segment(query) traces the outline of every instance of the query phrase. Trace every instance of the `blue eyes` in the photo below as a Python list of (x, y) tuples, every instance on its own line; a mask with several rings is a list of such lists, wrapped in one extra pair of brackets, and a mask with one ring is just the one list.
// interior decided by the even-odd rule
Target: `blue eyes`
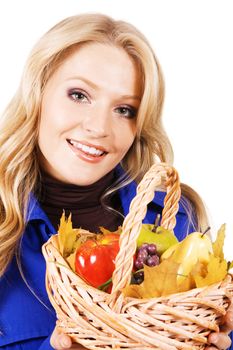
[[(77, 90), (70, 90), (72, 91), (68, 91), (68, 97), (77, 103), (89, 103), (89, 96), (81, 91)], [(126, 118), (132, 118), (136, 117), (137, 113), (137, 109), (131, 106), (121, 106), (115, 108), (116, 113), (120, 114), (121, 115)]]

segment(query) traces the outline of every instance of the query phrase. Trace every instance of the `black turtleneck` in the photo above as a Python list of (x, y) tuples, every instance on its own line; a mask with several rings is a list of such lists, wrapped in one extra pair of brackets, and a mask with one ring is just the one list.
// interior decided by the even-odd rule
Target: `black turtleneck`
[[(81, 228), (89, 230), (93, 232), (99, 232), (99, 227), (102, 226), (112, 231), (116, 230), (123, 222), (123, 218), (119, 215), (108, 210), (100, 202), (101, 197), (108, 187), (109, 187), (115, 182), (114, 172), (113, 170), (95, 183), (87, 186), (80, 186), (61, 182), (43, 171), (40, 186), (40, 194), (38, 199), (41, 206), (47, 215), (56, 230), (58, 227), (63, 210), (65, 211), (67, 217), (72, 212), (72, 222), (74, 228)], [(120, 200), (117, 194), (105, 200), (105, 204), (121, 212), (122, 212)]]

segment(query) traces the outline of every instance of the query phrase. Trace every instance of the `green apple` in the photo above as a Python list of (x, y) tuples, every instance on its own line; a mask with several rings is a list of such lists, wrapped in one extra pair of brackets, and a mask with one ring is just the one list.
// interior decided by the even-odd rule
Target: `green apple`
[(168, 230), (160, 226), (155, 227), (155, 225), (151, 224), (143, 224), (139, 235), (137, 241), (137, 245), (138, 249), (143, 243), (152, 243), (156, 245), (158, 254), (159, 255), (163, 254), (168, 248), (176, 244), (178, 241), (176, 237), (173, 232), (174, 231)]

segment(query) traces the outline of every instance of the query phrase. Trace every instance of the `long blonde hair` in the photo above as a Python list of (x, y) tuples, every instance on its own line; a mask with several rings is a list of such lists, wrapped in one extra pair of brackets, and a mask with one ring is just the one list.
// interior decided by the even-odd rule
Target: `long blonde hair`
[[(17, 246), (25, 228), (29, 195), (35, 188), (38, 179), (39, 169), (37, 150), (37, 141), (41, 98), (44, 87), (51, 76), (61, 63), (80, 45), (91, 42), (100, 42), (123, 48), (135, 62), (138, 66), (141, 76), (143, 94), (137, 118), (137, 133), (134, 143), (122, 162), (122, 166), (132, 179), (140, 180), (145, 173), (154, 162), (155, 156), (161, 161), (172, 164), (173, 160), (172, 148), (163, 127), (161, 118), (164, 96), (164, 83), (159, 63), (146, 38), (132, 25), (122, 21), (116, 21), (107, 16), (99, 14), (84, 14), (67, 18), (50, 29), (38, 42), (33, 49), (27, 61), (18, 91), (6, 109), (0, 121), (0, 257), (0, 276), (4, 273), (14, 254)], [(206, 225), (206, 217), (204, 207), (199, 196), (187, 186), (182, 185), (183, 193), (185, 197), (190, 199), (196, 211), (197, 221), (200, 226)]]

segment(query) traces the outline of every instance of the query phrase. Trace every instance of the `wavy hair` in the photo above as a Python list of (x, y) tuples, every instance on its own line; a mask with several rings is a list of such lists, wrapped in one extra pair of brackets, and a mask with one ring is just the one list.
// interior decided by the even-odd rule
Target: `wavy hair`
[[(144, 35), (132, 25), (123, 21), (117, 21), (108, 16), (100, 14), (84, 14), (70, 17), (62, 21), (49, 30), (38, 42), (32, 50), (26, 63), (19, 88), (12, 100), (7, 107), (0, 121), (0, 258), (0, 276), (4, 273), (15, 252), (25, 228), (29, 194), (35, 190), (39, 174), (39, 169), (37, 149), (38, 129), (40, 117), (41, 98), (46, 83), (62, 62), (80, 46), (88, 43), (95, 42), (113, 45), (124, 49), (137, 65), (141, 74), (142, 90), (142, 96), (137, 118), (137, 133), (134, 143), (122, 161), (122, 166), (131, 179), (139, 181), (146, 172), (155, 161), (162, 161), (172, 165), (173, 159), (173, 153), (171, 145), (165, 131), (161, 120), (164, 97), (164, 81), (159, 63), (150, 45)], [(207, 219), (202, 201), (198, 195), (188, 186), (182, 185), (183, 195), (189, 199), (195, 209), (198, 226), (206, 225)]]

